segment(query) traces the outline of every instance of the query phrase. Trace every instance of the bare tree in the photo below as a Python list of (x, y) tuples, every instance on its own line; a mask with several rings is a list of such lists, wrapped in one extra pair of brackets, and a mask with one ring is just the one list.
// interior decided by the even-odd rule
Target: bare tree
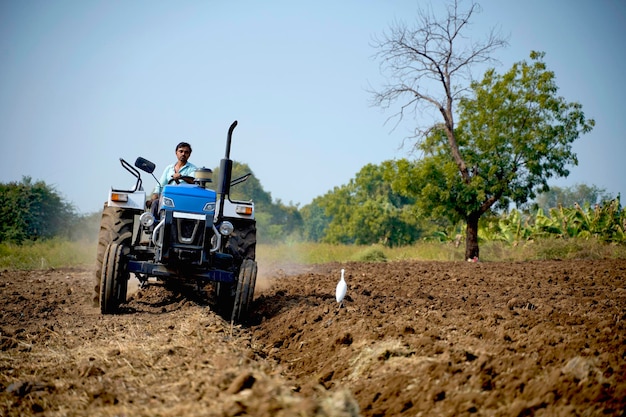
[[(407, 111), (416, 111), (426, 106), (436, 106), (443, 119), (443, 123), (452, 154), (463, 178), (469, 181), (468, 169), (459, 152), (454, 130), (454, 104), (468, 88), (471, 77), (471, 67), (476, 64), (486, 63), (494, 61), (491, 54), (494, 50), (507, 45), (507, 40), (500, 36), (496, 29), (491, 29), (487, 37), (479, 42), (472, 42), (463, 35), (473, 15), (480, 12), (480, 5), (472, 2), (467, 10), (460, 10), (461, 0), (454, 0), (447, 8), (447, 16), (439, 21), (431, 10), (418, 9), (417, 26), (411, 27), (401, 21), (390, 26), (389, 32), (384, 33), (382, 39), (377, 39), (373, 46), (380, 51), (375, 56), (380, 59), (382, 72), (389, 74), (390, 83), (374, 94), (374, 104), (383, 108), (388, 108), (398, 101), (402, 101), (400, 109), (395, 115), (400, 122)], [(430, 130), (417, 129), (416, 137), (425, 137)], [(437, 91), (428, 90), (432, 84)]]

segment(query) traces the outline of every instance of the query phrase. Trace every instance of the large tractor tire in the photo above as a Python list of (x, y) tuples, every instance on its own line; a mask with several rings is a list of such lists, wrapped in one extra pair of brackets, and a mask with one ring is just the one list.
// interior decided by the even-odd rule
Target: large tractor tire
[(134, 215), (134, 210), (105, 206), (102, 213), (98, 242), (95, 275), (95, 287), (94, 304), (97, 305), (101, 294), (100, 287), (103, 264), (103, 259), (108, 248), (111, 243), (120, 243), (129, 246), (132, 238)]
[(111, 314), (115, 313), (119, 310), (119, 306), (126, 301), (129, 274), (126, 267), (126, 259), (125, 257), (128, 253), (128, 247), (118, 243), (111, 243), (105, 252), (103, 259), (100, 289), (100, 309), (102, 314)]
[(256, 223), (247, 221), (249, 222), (236, 224), (234, 221), (235, 229), (230, 237), (226, 248), (238, 259), (242, 260), (247, 259), (255, 260), (256, 244)]
[[(241, 279), (233, 284), (225, 283), (217, 283), (215, 286), (215, 293), (219, 310), (223, 317), (237, 320), (245, 318), (249, 306), (253, 297), (256, 278), (256, 262), (255, 264), (254, 277), (248, 280), (248, 284), (245, 285), (247, 295), (244, 300), (241, 297), (240, 285)], [(254, 261), (256, 248), (256, 223), (247, 221), (242, 223), (234, 223), (235, 229), (233, 233), (229, 238), (227, 249), (234, 256), (237, 261), (241, 263), (239, 276), (241, 278), (245, 260), (249, 260)], [(241, 309), (241, 305), (245, 306), (243, 315)]]
[(255, 261), (250, 259), (245, 259), (241, 265), (237, 283), (237, 288), (234, 301), (231, 319), (234, 322), (241, 322), (248, 316), (249, 307), (252, 303), (255, 287), (257, 272), (257, 265)]

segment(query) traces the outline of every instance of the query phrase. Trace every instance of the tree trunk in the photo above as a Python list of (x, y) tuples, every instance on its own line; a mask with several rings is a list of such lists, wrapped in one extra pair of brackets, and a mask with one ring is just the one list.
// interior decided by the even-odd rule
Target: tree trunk
[(480, 215), (476, 213), (472, 213), (467, 217), (466, 238), (465, 259), (478, 260), (479, 258), (478, 229), (478, 224)]

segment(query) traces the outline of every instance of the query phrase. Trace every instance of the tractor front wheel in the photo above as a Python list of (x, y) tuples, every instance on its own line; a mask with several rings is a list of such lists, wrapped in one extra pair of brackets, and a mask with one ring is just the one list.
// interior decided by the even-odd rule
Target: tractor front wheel
[(129, 275), (126, 271), (125, 256), (128, 251), (127, 247), (118, 243), (111, 243), (105, 252), (102, 264), (102, 269), (100, 287), (100, 308), (102, 314), (112, 314), (118, 311), (120, 304), (124, 303), (126, 300)]
[(110, 244), (115, 243), (119, 243), (130, 246), (132, 235), (135, 210), (105, 206), (103, 209), (98, 240), (95, 276), (95, 282), (94, 305), (97, 305), (101, 292), (101, 279), (104, 262), (103, 261), (107, 250)]

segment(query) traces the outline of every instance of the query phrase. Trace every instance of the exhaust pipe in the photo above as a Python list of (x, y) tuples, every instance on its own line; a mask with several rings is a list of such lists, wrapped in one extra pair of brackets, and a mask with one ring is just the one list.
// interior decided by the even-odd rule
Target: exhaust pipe
[(222, 218), (223, 214), (224, 202), (226, 197), (230, 192), (233, 162), (230, 158), (230, 151), (233, 131), (237, 125), (236, 119), (231, 125), (228, 131), (226, 147), (225, 156), (221, 161), (220, 166), (219, 180), (217, 192), (219, 196), (220, 201), (218, 218)]

